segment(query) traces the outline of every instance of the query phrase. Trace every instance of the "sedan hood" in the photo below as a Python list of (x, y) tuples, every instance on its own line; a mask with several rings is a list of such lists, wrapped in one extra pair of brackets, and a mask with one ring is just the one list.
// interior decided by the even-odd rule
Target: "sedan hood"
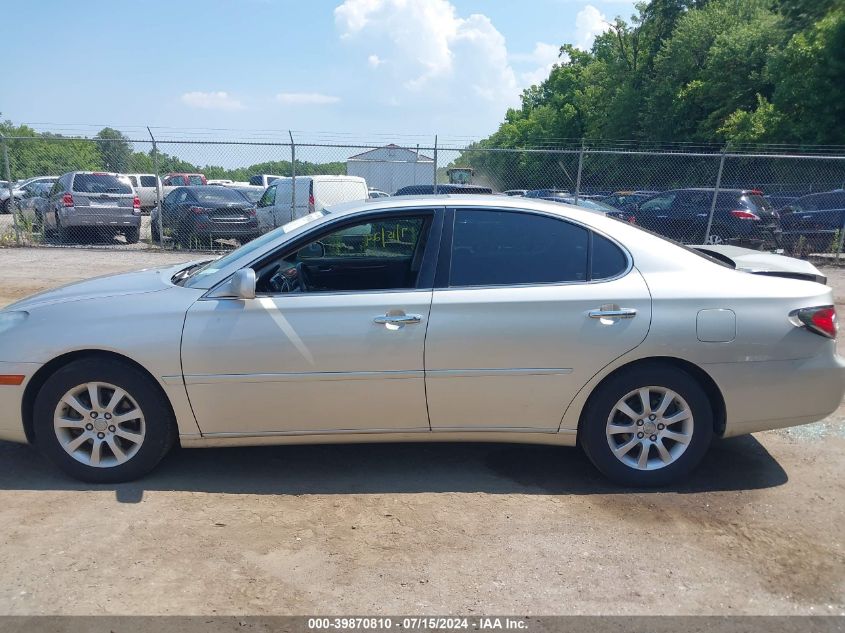
[(107, 275), (73, 283), (33, 295), (8, 306), (3, 310), (30, 310), (39, 306), (100, 298), (156, 292), (172, 286), (171, 277), (178, 271), (187, 267), (190, 262), (166, 267), (147, 269), (137, 271)]
[(738, 270), (751, 273), (812, 281), (827, 284), (827, 279), (814, 265), (807, 261), (782, 255), (754, 250), (730, 245), (693, 245), (692, 248), (733, 266)]

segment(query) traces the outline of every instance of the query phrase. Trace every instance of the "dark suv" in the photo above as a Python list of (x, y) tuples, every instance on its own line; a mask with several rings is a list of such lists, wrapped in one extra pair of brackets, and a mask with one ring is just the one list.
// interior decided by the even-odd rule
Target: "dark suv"
[(802, 239), (807, 249), (816, 252), (834, 250), (838, 247), (841, 232), (845, 229), (845, 190), (841, 189), (827, 192), (807, 195), (798, 198), (781, 210), (782, 239), (784, 247), (790, 250), (795, 250)]
[(728, 243), (754, 245), (777, 242), (779, 238), (779, 226), (778, 215), (759, 190), (731, 189), (719, 189), (708, 238), (705, 234), (714, 194), (714, 188), (690, 188), (666, 191), (647, 199), (628, 211), (630, 215), (629, 220), (645, 228), (675, 240), (687, 243), (706, 243), (715, 244)]

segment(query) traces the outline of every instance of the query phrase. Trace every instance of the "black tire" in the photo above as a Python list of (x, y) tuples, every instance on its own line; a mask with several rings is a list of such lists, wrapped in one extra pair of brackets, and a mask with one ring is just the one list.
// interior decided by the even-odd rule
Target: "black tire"
[(139, 227), (132, 227), (134, 228), (129, 228), (124, 231), (125, 239), (127, 244), (134, 244), (138, 243), (140, 234)]
[[(582, 416), (579, 434), (580, 443), (591, 462), (606, 476), (613, 481), (624, 486), (641, 487), (661, 486), (681, 481), (701, 462), (712, 440), (714, 427), (712, 407), (704, 390), (695, 378), (678, 367), (655, 363), (647, 363), (623, 370), (601, 383), (591, 396)], [(672, 390), (686, 401), (692, 414), (692, 425), (691, 438), (684, 449), (673, 462), (653, 470), (641, 470), (625, 463), (615, 456), (610, 447), (607, 432), (608, 419), (617, 403), (628, 393), (647, 386), (662, 387)], [(656, 461), (659, 457), (655, 446), (645, 453)], [(630, 451), (643, 450), (635, 445)], [(629, 436), (623, 435), (621, 442)]]
[(55, 233), (57, 242), (64, 244), (70, 243), (71, 237), (68, 228), (62, 225), (57, 213), (56, 216), (56, 231)]
[[(177, 434), (175, 421), (164, 396), (159, 387), (147, 374), (133, 366), (115, 359), (98, 357), (81, 359), (70, 363), (60, 369), (47, 380), (37, 395), (34, 408), (34, 429), (35, 442), (39, 449), (64, 472), (74, 478), (90, 483), (114, 483), (134, 480), (147, 474), (158, 464), (174, 444)], [(77, 386), (93, 382), (108, 383), (125, 390), (143, 412), (145, 431), (143, 440), (135, 453), (124, 463), (106, 467), (98, 467), (82, 463), (65, 451), (54, 429), (54, 413), (61, 400), (67, 392)], [(108, 449), (102, 449), (109, 455), (115, 455)]]

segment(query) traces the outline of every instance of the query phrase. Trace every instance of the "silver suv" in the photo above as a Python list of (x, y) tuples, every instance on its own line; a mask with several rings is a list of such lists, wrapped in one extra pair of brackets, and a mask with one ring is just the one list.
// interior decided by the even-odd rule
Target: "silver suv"
[(99, 235), (107, 233), (113, 236), (122, 233), (128, 243), (138, 243), (141, 220), (140, 200), (129, 183), (118, 174), (79, 171), (63, 174), (51, 189), (44, 219), (44, 233), (55, 235), (60, 242), (80, 241), (86, 231), (96, 230)]

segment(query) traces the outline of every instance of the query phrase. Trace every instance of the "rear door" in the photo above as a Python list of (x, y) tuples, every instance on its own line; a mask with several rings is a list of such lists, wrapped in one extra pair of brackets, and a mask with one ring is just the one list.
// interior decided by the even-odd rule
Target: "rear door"
[(624, 251), (608, 238), (555, 216), (520, 211), (464, 208), (448, 213), (426, 340), (426, 392), (432, 430), (516, 430), (557, 431), (564, 412), (576, 393), (605, 365), (642, 343), (648, 330), (652, 305), (648, 288)]

